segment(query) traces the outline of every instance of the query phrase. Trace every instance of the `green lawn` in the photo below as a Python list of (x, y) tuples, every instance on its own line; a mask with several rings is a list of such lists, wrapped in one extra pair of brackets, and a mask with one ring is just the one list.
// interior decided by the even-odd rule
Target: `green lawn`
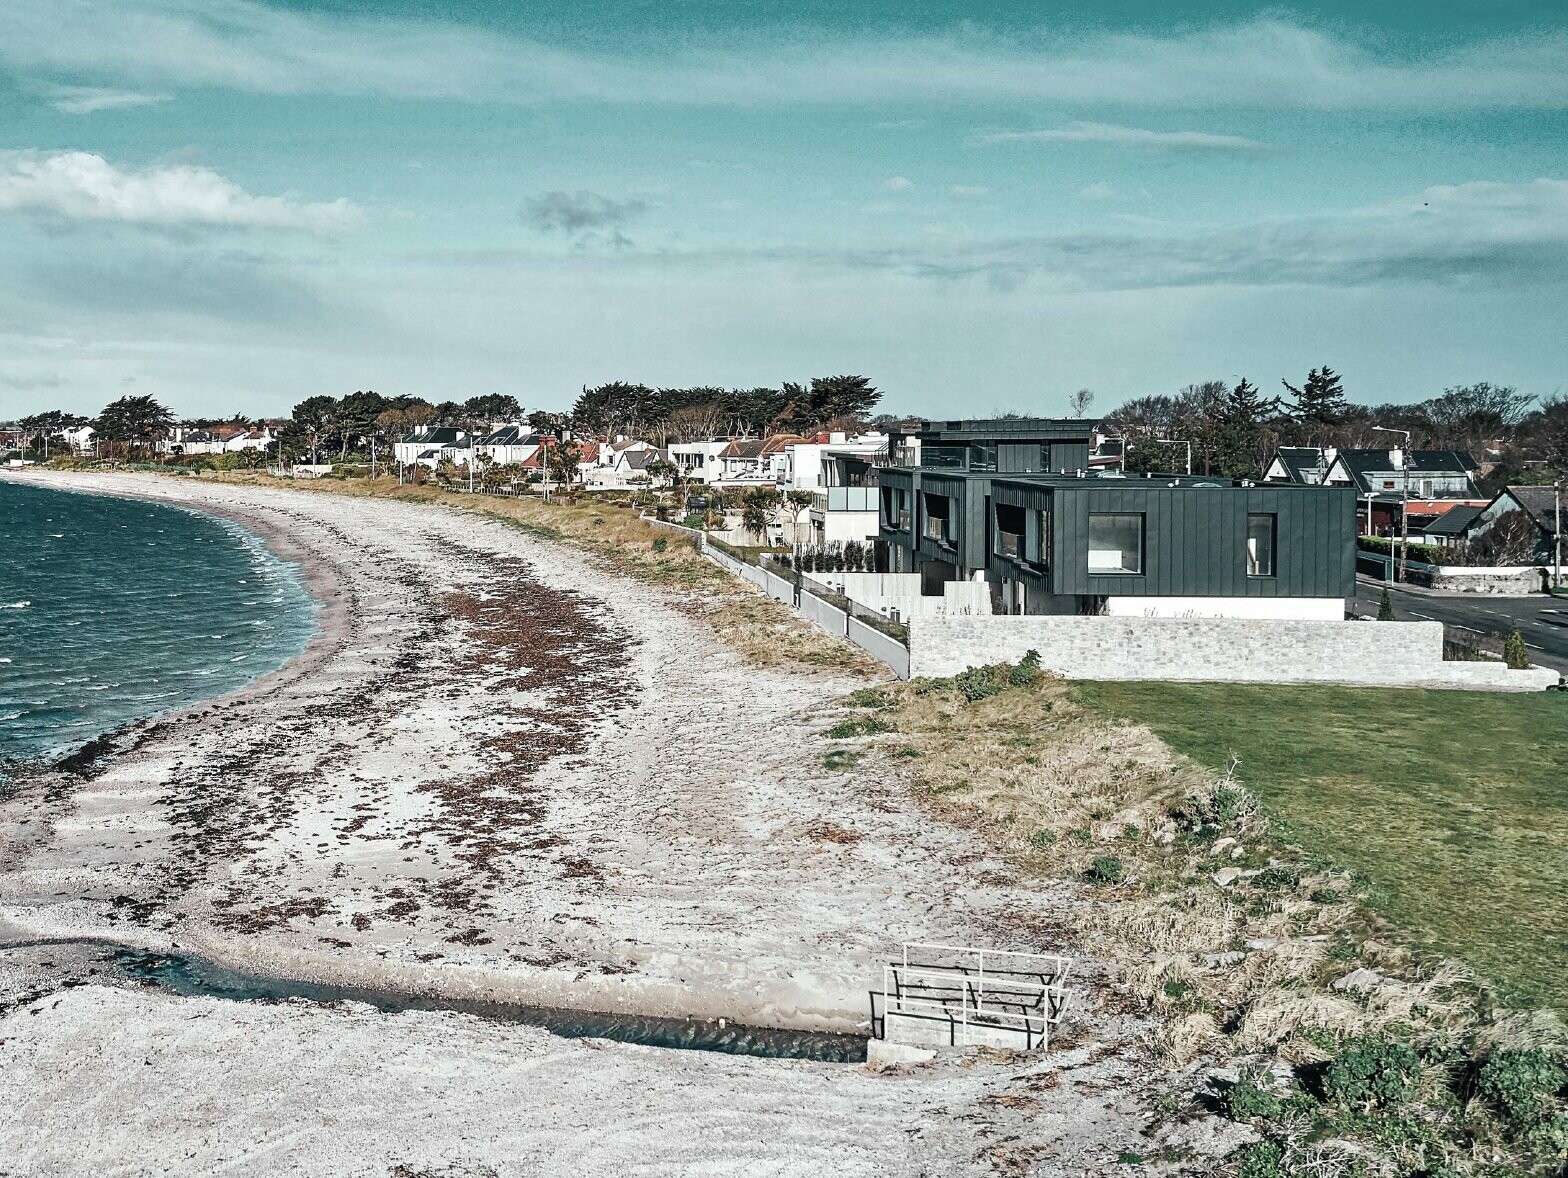
[(1516, 694), (1289, 686), (1140, 683), (1079, 683), (1080, 696), (1092, 707), (1147, 725), (1174, 748), (1206, 764), (1223, 768), (1232, 752), (1242, 759), (1237, 775), (1262, 798), (1282, 836), (1366, 878), (1378, 909), (1428, 946), (1460, 956), (1516, 1000), (1534, 1000), (1568, 1010), (1568, 693)]

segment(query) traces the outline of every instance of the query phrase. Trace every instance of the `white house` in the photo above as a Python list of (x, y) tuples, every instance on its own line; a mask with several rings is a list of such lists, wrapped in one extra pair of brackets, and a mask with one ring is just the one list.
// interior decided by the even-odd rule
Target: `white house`
[(673, 443), (668, 446), (668, 459), (681, 468), (686, 481), (696, 483), (716, 482), (721, 465), (718, 457), (733, 441), (727, 438), (716, 438), (695, 442)]
[(487, 456), (495, 465), (511, 465), (524, 463), (538, 452), (543, 442), (543, 435), (531, 432), (524, 425), (514, 424), (501, 426), (478, 438), (475, 444), (478, 455)]
[(426, 425), (417, 427), (393, 443), (395, 461), (405, 465), (422, 464), (434, 468), (443, 456), (443, 450), (460, 448), (465, 456), (467, 451), (466, 432), (455, 427), (439, 427)]

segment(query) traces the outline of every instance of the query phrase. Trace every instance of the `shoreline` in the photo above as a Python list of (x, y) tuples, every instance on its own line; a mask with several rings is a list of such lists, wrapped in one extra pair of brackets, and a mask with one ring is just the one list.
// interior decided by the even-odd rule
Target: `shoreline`
[[(187, 947), (232, 968), (299, 980), (393, 990), (412, 995), (444, 994), (471, 999), (668, 1016), (725, 1017), (771, 1027), (859, 1032), (869, 1014), (864, 995), (874, 976), (874, 957), (857, 954), (861, 963), (846, 974), (799, 977), (783, 961), (763, 974), (710, 947), (693, 959), (638, 940), (617, 949), (617, 938), (591, 932), (543, 953), (516, 949), (502, 959), (491, 953), (458, 954), (440, 945), (406, 945), (405, 952), (368, 954), (324, 949), (298, 936), (247, 935), (228, 930), (208, 912), (200, 919), (177, 899), (170, 905), (179, 919), (162, 927), (76, 919), (52, 926), (35, 911), (33, 929), (43, 935), (104, 935), (148, 950)], [(301, 567), (313, 596), (322, 603), (317, 632), (301, 655), (243, 688), (138, 725), (126, 748), (84, 784), (119, 781), (167, 756), (166, 746), (206, 727), (214, 714), (266, 710), (279, 695), (319, 680), (337, 659), (365, 660), (354, 614), (360, 605), (349, 574), (331, 552), (299, 535), (288, 535), (271, 509), (232, 500), (254, 497), (254, 491), (122, 476), (62, 479), (65, 488), (163, 502), (226, 518), (262, 537), (277, 555)], [(267, 488), (261, 498), (298, 495), (299, 507), (365, 511), (365, 503), (326, 503), (324, 497)], [(602, 887), (598, 869), (578, 854), (565, 859), (565, 874)], [(535, 538), (517, 537), (516, 543), (547, 552), (560, 562), (581, 563), (581, 558)], [(466, 922), (468, 941), (488, 942), (496, 930), (483, 917)], [(451, 530), (492, 526), (437, 508)], [(615, 741), (601, 731), (590, 740), (596, 752), (615, 753)], [(261, 904), (260, 912), (301, 905), (297, 898)], [(0, 903), (0, 916), (16, 927), (20, 911)], [(392, 907), (416, 908), (429, 901), (408, 896)], [(358, 939), (336, 931), (319, 939), (347, 943)], [(938, 933), (951, 936), (955, 925), (948, 919), (934, 924)], [(412, 514), (421, 509), (394, 504), (384, 510)], [(655, 748), (638, 754), (646, 771)], [(543, 722), (558, 727), (559, 714), (549, 714)], [(539, 769), (564, 768), (548, 758)], [(661, 725), (655, 747), (670, 729)], [(638, 596), (657, 596), (637, 587)], [(549, 919), (568, 919), (566, 910)]]
[(459, 1012), (188, 997), (105, 979), (103, 949), (60, 944), (79, 937), (193, 953), (245, 973), (416, 995), (859, 1034), (883, 963), (903, 939), (1059, 951), (1041, 907), (1070, 902), (1065, 889), (1022, 878), (977, 836), (932, 818), (889, 758), (844, 770), (829, 756), (839, 697), (869, 680), (835, 671), (780, 669), (746, 660), (681, 603), (682, 589), (627, 579), (603, 560), (488, 516), (443, 506), (232, 485), (160, 484), (139, 476), (75, 476), (68, 481), (258, 515), (332, 570), (339, 625), (280, 675), (165, 725), (94, 775), (0, 801), (0, 937), (52, 942), (0, 955), (0, 1136), (26, 1171), (209, 1173), (225, 1167), (308, 1174), (692, 1172), (994, 1175), (1044, 1162), (1046, 1174), (1096, 1173), (1141, 1142), (1142, 1025), (1123, 1010), (1085, 1002), (1047, 1055), (967, 1052), (913, 1068), (767, 1058), (575, 1038)]
[(255, 676), (240, 686), (181, 707), (160, 712), (107, 729), (77, 748), (37, 765), (29, 775), (63, 770), (81, 776), (66, 765), (96, 741), (131, 740), (130, 747), (105, 753), (115, 758), (133, 753), (138, 732), (152, 725), (180, 722), (217, 704), (234, 702), (308, 672), (327, 657), (332, 647), (345, 639), (347, 626), (341, 578), (329, 561), (308, 560), (313, 555), (294, 542), (283, 529), (256, 513), (210, 504), (196, 506), (138, 489), (97, 488), (52, 485), (50, 476), (0, 471), (0, 480), (71, 494), (82, 494), (147, 502), (221, 520), (237, 526), (254, 538), (271, 556), (294, 569), (313, 605), (312, 630), (304, 648), (274, 669)]

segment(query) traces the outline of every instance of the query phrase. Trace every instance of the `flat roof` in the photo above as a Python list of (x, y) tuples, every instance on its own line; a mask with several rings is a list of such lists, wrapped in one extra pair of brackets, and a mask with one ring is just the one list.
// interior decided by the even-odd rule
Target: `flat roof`
[(931, 420), (923, 422), (919, 434), (923, 444), (927, 442), (982, 440), (1013, 441), (1059, 441), (1065, 438), (1089, 440), (1098, 422), (1089, 419), (1031, 418), (992, 418), (988, 419)]

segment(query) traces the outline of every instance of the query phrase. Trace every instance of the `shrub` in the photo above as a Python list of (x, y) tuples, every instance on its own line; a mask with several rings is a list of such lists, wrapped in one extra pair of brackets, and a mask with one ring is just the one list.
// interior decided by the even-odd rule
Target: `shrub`
[(829, 739), (849, 739), (869, 735), (875, 735), (892, 731), (891, 726), (874, 715), (848, 718), (828, 728), (825, 734)]
[(1043, 673), (1040, 666), (1040, 656), (1037, 650), (1032, 649), (1027, 651), (1017, 664), (1010, 668), (1008, 675), (1009, 685), (1021, 687), (1031, 686), (1041, 678)]
[(1516, 624), (1509, 634), (1504, 645), (1504, 661), (1509, 669), (1528, 669), (1531, 665), (1529, 653), (1521, 633)]
[(1255, 1068), (1244, 1068), (1238, 1079), (1225, 1094), (1225, 1107), (1228, 1115), (1235, 1121), (1246, 1122), (1256, 1119), (1270, 1119), (1278, 1117), (1284, 1111), (1285, 1105), (1281, 1097), (1273, 1091), (1274, 1076), (1265, 1069)]
[(1237, 1178), (1286, 1178), (1284, 1146), (1278, 1141), (1265, 1140), (1245, 1146), (1233, 1156), (1238, 1163), (1236, 1171)]
[(1396, 620), (1389, 592), (1385, 587), (1381, 596), (1378, 609), (1377, 620), (1381, 622)]
[(1322, 1080), (1324, 1095), (1331, 1100), (1351, 1106), (1366, 1108), (1397, 1103), (1406, 1100), (1413, 1094), (1420, 1079), (1421, 1063), (1415, 1052), (1408, 1044), (1378, 1035), (1368, 1035), (1346, 1041), (1340, 1053), (1325, 1069)]
[(668, 539), (661, 536), (655, 538), (652, 542), (652, 550), (657, 553), (662, 553), (666, 551), (668, 547)]
[(1031, 835), (1029, 841), (1034, 847), (1044, 849), (1054, 844), (1057, 837), (1053, 831), (1042, 829)]
[(1550, 1110), (1552, 1099), (1568, 1082), (1568, 1073), (1562, 1060), (1539, 1048), (1501, 1050), (1494, 1053), (1481, 1069), (1478, 1078), (1478, 1090), (1481, 1096), (1513, 1126), (1521, 1128), (1537, 1122)]
[(1279, 867), (1270, 867), (1265, 869), (1252, 879), (1254, 886), (1268, 890), (1283, 891), (1295, 889), (1300, 883), (1299, 876), (1285, 868)]
[(1197, 827), (1234, 827), (1243, 823), (1258, 812), (1259, 807), (1256, 799), (1245, 787), (1224, 780), (1206, 794), (1195, 794), (1188, 798), (1185, 808), (1177, 813), (1176, 817), (1190, 821)]
[(1110, 856), (1100, 856), (1095, 859), (1085, 874), (1085, 878), (1088, 882), (1096, 884), (1113, 884), (1121, 882), (1125, 876), (1125, 867), (1120, 857)]
[(1000, 693), (1005, 688), (992, 667), (980, 667), (964, 671), (954, 677), (953, 682), (968, 702), (977, 702)]

